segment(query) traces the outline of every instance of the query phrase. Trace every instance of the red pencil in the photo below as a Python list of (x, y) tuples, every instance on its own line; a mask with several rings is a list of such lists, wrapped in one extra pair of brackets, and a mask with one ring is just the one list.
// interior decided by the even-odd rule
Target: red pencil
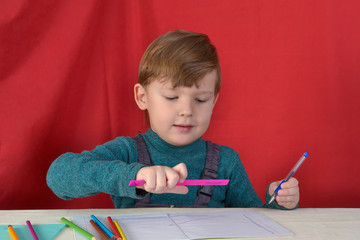
[(108, 215), (107, 219), (109, 222), (111, 227), (117, 238), (117, 240), (122, 240), (120, 233), (119, 234), (118, 230), (115, 225), (111, 217), (109, 216)]
[(93, 220), (90, 220), (90, 222), (91, 224), (100, 235), (103, 239), (104, 240), (112, 240), (108, 238), (108, 237), (100, 228)]

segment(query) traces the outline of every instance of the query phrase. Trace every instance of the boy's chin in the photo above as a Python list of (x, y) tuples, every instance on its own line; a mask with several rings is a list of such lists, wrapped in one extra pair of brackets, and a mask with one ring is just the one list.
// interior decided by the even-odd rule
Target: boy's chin
[(178, 137), (178, 138), (169, 139), (169, 141), (166, 141), (172, 145), (182, 147), (180, 146), (185, 146), (190, 144), (197, 140), (199, 138), (190, 137), (192, 138), (188, 137), (186, 138), (182, 137)]

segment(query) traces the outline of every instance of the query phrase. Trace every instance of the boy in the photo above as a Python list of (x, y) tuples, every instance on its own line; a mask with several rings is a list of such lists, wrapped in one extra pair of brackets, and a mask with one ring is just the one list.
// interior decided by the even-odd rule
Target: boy
[[(47, 183), (57, 196), (66, 199), (84, 197), (103, 192), (110, 194), (116, 208), (141, 207), (163, 207), (167, 206), (186, 207), (264, 207), (295, 209), (299, 200), (298, 182), (294, 178), (283, 184), (276, 200), (269, 206), (262, 203), (252, 186), (237, 153), (233, 149), (206, 141), (201, 138), (209, 126), (213, 108), (218, 98), (221, 80), (220, 66), (216, 49), (206, 35), (180, 30), (163, 34), (147, 48), (140, 63), (138, 83), (134, 87), (135, 100), (140, 109), (144, 110), (150, 123), (150, 130), (133, 138), (127, 137), (119, 137), (90, 151), (85, 151), (80, 154), (65, 153), (52, 163), (47, 175)], [(182, 182), (186, 179), (198, 179), (209, 178), (230, 179), (228, 186), (207, 186), (203, 187), (189, 186), (175, 186), (177, 182)], [(143, 187), (128, 187), (129, 181), (134, 179), (147, 181)], [(266, 195), (267, 201), (279, 183), (274, 182), (269, 185)]]

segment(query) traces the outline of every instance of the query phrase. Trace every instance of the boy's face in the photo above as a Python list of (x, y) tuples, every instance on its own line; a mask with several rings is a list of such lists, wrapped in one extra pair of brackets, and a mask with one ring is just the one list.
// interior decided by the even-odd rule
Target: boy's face
[(142, 110), (148, 109), (151, 129), (156, 133), (164, 140), (172, 145), (181, 146), (187, 145), (193, 142), (202, 136), (208, 128), (214, 106), (218, 96), (214, 94), (215, 88), (215, 84), (217, 77), (215, 70), (206, 75), (199, 83), (199, 88), (195, 85), (191, 87), (185, 87), (181, 86), (173, 89), (171, 81), (161, 82), (157, 80), (152, 81), (146, 88), (139, 84), (135, 84), (135, 98), (138, 105)]

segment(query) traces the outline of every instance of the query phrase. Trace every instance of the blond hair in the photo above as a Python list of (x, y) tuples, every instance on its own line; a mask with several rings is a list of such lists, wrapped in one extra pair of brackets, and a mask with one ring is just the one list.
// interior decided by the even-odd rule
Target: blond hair
[(148, 47), (142, 57), (139, 68), (138, 83), (145, 87), (155, 79), (164, 81), (169, 80), (172, 82), (174, 88), (181, 86), (190, 87), (194, 85), (198, 86), (198, 82), (208, 73), (214, 70), (217, 70), (217, 80), (215, 86), (215, 94), (219, 93), (221, 81), (221, 74), (218, 56), (215, 46), (210, 41), (207, 35), (183, 30), (176, 30), (167, 33), (154, 40)]

